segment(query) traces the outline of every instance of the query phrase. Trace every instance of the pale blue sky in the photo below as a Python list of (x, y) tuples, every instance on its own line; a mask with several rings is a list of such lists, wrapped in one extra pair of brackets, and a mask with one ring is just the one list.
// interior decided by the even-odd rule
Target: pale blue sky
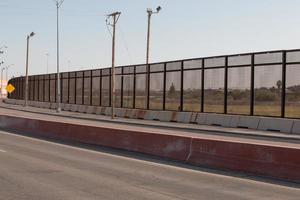
[[(68, 60), (72, 61), (69, 70), (74, 70), (109, 67), (111, 62), (111, 39), (105, 24), (105, 15), (113, 11), (122, 11), (118, 25), (117, 38), (117, 65), (145, 63), (145, 57), (147, 17), (146, 12), (147, 7), (154, 8), (160, 4), (163, 8), (160, 14), (153, 16), (152, 27), (151, 60), (153, 62), (182, 59), (186, 58), (269, 50), (300, 48), (300, 0), (295, 0), (169, 0), (65, 0), (61, 10), (61, 71), (68, 71)], [(54, 0), (0, 0), (1, 17), (0, 46), (5, 45), (9, 47), (5, 55), (0, 58), (9, 64), (15, 64), (10, 71), (10, 76), (24, 74), (25, 68), (26, 35), (32, 31), (38, 33), (31, 41), (30, 68), (30, 74), (46, 73), (46, 53), (50, 53), (50, 72), (55, 72), (56, 46), (56, 20)]]

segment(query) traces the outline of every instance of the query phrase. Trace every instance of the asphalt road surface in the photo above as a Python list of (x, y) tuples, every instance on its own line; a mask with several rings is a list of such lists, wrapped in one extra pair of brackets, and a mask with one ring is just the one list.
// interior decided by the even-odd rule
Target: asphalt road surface
[(135, 154), (100, 148), (92, 149), (57, 143), (13, 134), (8, 132), (0, 131), (0, 200), (83, 200), (87, 199), (104, 200), (141, 200), (146, 199), (161, 200), (191, 199), (200, 200), (219, 200), (252, 199), (287, 200), (291, 199), (300, 200), (300, 190), (298, 185), (239, 176), (229, 173), (223, 173), (213, 170), (191, 167), (166, 161), (162, 161)]

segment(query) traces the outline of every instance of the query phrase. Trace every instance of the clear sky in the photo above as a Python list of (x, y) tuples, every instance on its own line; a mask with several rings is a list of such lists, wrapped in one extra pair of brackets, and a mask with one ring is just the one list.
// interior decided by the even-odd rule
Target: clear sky
[[(145, 62), (147, 16), (146, 10), (148, 7), (155, 8), (159, 5), (163, 8), (160, 14), (153, 16), (152, 25), (151, 62), (197, 57), (270, 50), (300, 48), (300, 0), (184, 0), (65, 0), (61, 10), (60, 26), (61, 48), (61, 71), (109, 67), (111, 62), (111, 38), (105, 24), (105, 15), (113, 11), (122, 11), (117, 30), (117, 54), (116, 61), (117, 65), (137, 64)], [(37, 34), (31, 41), (30, 66), (30, 74), (46, 73), (46, 53), (50, 53), (49, 62), (49, 72), (55, 72), (56, 66), (56, 10), (53, 0), (0, 0), (0, 7), (1, 28), (0, 33), (0, 46), (8, 45), (5, 55), (0, 58), (8, 64), (14, 64), (9, 73), (11, 77), (25, 73), (26, 35), (33, 31)]]

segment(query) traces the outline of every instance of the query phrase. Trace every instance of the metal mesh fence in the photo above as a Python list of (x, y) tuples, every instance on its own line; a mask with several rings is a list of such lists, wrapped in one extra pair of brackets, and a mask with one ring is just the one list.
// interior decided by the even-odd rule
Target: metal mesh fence
[[(147, 65), (116, 67), (116, 107), (143, 109), (201, 112), (282, 117), (300, 118), (300, 50), (288, 50), (286, 51), (275, 51), (202, 58), (159, 63)], [(103, 69), (61, 73), (62, 103), (91, 105), (107, 107), (111, 105), (111, 73), (109, 68)], [(56, 74), (29, 76), (29, 100), (57, 102)], [(17, 77), (8, 81), (17, 88), (8, 98), (25, 99), (25, 77)]]

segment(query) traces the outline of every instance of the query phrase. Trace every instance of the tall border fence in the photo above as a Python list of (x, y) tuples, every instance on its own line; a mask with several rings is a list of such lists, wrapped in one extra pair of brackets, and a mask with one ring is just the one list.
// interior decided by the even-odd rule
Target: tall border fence
[[(116, 107), (157, 110), (168, 110), (248, 115), (300, 118), (300, 49), (286, 50), (211, 57), (199, 58), (140, 65), (116, 67)], [(111, 72), (110, 68), (68, 72), (61, 73), (61, 79), (62, 103), (89, 105), (105, 107), (109, 107), (111, 103)], [(29, 100), (51, 102), (56, 102), (56, 74), (29, 76)], [(8, 81), (17, 89), (8, 97), (15, 99), (24, 99), (25, 83), (25, 77), (17, 77)]]

